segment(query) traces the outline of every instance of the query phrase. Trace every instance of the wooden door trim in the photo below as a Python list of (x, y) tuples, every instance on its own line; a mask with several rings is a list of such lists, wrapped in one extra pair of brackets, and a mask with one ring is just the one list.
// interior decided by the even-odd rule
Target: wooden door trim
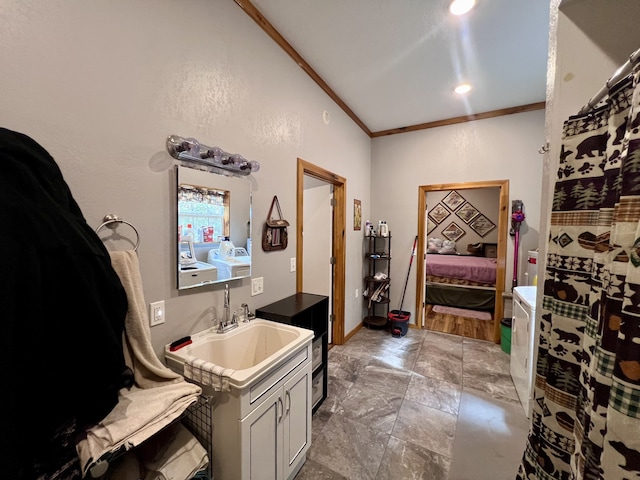
[(498, 180), (494, 181), (488, 181), (442, 184), (425, 185), (419, 186), (418, 197), (418, 241), (417, 256), (419, 260), (417, 267), (416, 294), (416, 326), (422, 329), (424, 324), (423, 313), (423, 304), (425, 299), (424, 282), (425, 271), (424, 267), (426, 231), (425, 219), (426, 197), (428, 191), (457, 190), (484, 188), (499, 188), (499, 211), (496, 284), (494, 317), (493, 321), (494, 343), (500, 343), (500, 321), (503, 315), (503, 294), (505, 287), (506, 258), (509, 218), (509, 180)]
[(345, 312), (345, 283), (346, 261), (345, 239), (346, 223), (346, 179), (325, 169), (298, 158), (297, 163), (297, 185), (296, 248), (296, 292), (303, 292), (303, 214), (304, 180), (305, 175), (327, 182), (334, 186), (333, 196), (335, 204), (333, 210), (333, 225), (332, 250), (335, 261), (333, 271), (332, 294), (332, 300), (334, 320), (332, 324), (332, 343), (339, 345), (343, 344), (345, 340), (344, 326)]

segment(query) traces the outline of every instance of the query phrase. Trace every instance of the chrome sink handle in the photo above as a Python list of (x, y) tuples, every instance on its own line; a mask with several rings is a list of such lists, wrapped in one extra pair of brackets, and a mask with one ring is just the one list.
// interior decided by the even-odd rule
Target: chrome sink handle
[(247, 323), (251, 320), (255, 318), (255, 314), (250, 313), (249, 309), (248, 304), (244, 303), (240, 306), (243, 308), (243, 322)]

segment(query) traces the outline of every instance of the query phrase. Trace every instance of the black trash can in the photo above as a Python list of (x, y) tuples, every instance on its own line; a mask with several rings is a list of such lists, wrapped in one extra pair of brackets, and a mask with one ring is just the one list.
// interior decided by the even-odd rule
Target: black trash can
[(512, 322), (512, 318), (503, 318), (500, 323), (501, 327), (501, 348), (504, 353), (510, 354), (511, 346)]

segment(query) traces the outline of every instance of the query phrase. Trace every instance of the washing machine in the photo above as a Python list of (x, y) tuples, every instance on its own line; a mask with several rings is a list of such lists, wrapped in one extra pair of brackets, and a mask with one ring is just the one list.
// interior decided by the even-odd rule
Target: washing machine
[(537, 286), (521, 286), (513, 288), (513, 315), (510, 358), (510, 373), (525, 414), (530, 419), (533, 402), (535, 367), (539, 332), (535, 318)]

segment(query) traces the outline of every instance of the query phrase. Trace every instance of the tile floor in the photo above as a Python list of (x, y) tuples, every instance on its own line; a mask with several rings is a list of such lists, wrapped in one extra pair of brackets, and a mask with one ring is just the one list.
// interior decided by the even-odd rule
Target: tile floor
[(312, 445), (296, 480), (361, 480), (413, 479), (434, 480), (513, 480), (524, 448), (528, 424), (509, 374), (509, 356), (495, 343), (411, 328), (405, 337), (395, 338), (385, 331), (362, 328), (345, 345), (333, 347), (329, 352), (328, 397), (314, 415)]

